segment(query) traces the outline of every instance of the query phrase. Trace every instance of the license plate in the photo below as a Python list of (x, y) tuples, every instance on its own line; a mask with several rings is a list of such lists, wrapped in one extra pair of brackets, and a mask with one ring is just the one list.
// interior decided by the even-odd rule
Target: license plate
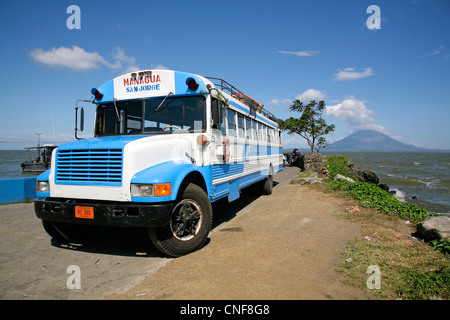
[(76, 218), (89, 219), (94, 219), (94, 209), (93, 207), (75, 206), (75, 216)]

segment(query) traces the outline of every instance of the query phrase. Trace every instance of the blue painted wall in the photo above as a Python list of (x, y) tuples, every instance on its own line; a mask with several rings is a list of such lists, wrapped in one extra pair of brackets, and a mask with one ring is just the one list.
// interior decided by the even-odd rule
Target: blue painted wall
[(5, 179), (0, 180), (0, 204), (18, 203), (23, 202), (26, 198), (31, 199), (36, 199), (36, 177), (31, 177), (27, 178)]

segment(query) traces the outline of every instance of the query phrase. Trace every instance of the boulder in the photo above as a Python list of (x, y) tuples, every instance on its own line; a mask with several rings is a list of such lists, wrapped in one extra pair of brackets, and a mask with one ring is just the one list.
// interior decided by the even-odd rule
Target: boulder
[(450, 217), (446, 216), (430, 216), (417, 224), (417, 233), (423, 237), (426, 241), (437, 239), (443, 239), (450, 240)]
[(323, 178), (328, 179), (330, 178), (330, 175), (328, 169), (326, 167), (322, 166), (320, 170), (320, 172)]
[(376, 185), (378, 185), (379, 181), (379, 179), (374, 172), (369, 169), (365, 169), (362, 173), (362, 174), (364, 181), (365, 182), (372, 183)]
[(350, 174), (358, 180), (362, 182), (364, 182), (364, 179), (361, 171), (357, 168), (352, 166), (350, 170)]
[(378, 184), (378, 187), (383, 190), (389, 193), (389, 189), (390, 190), (388, 185), (384, 184)]
[(348, 177), (344, 176), (340, 174), (336, 174), (334, 178), (335, 181), (339, 179), (343, 179), (348, 181), (352, 183), (353, 183), (356, 181)]
[(299, 178), (294, 179), (290, 181), (290, 184), (298, 184), (302, 185), (307, 183), (311, 183), (311, 184), (315, 183), (319, 183), (323, 182), (322, 178), (319, 178), (317, 172), (314, 172), (311, 176), (307, 177)]

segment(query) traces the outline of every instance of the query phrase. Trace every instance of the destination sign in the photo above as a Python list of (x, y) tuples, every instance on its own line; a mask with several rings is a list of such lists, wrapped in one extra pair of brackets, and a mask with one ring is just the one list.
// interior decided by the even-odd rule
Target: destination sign
[(175, 93), (175, 85), (174, 72), (167, 70), (158, 70), (150, 72), (135, 72), (126, 74), (115, 78), (114, 81), (114, 97), (118, 100), (123, 100), (144, 98), (148, 97), (165, 96), (170, 92)]

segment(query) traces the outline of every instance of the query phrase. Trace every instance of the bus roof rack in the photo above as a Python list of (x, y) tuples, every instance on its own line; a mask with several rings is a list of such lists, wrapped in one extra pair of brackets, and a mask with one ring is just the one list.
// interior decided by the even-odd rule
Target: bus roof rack
[(278, 120), (272, 113), (265, 109), (263, 104), (261, 104), (249, 96), (243, 93), (225, 80), (219, 78), (209, 77), (205, 77), (212, 82), (215, 86), (220, 88), (220, 90), (225, 91), (231, 95), (234, 98), (249, 106), (250, 110), (250, 114), (255, 116), (257, 111), (265, 116), (278, 124)]

